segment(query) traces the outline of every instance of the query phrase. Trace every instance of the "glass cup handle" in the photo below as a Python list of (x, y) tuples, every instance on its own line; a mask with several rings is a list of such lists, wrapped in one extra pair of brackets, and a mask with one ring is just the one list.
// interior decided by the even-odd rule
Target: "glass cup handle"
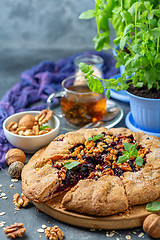
[(53, 99), (57, 97), (61, 97), (65, 96), (65, 92), (63, 91), (59, 91), (61, 92), (53, 93), (48, 97), (47, 102), (47, 109), (51, 110), (49, 109), (51, 109), (51, 104)]

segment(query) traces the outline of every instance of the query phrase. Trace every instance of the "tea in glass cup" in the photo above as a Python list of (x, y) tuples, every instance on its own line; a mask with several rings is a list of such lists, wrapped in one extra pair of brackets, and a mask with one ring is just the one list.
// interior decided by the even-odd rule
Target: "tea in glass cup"
[(50, 95), (47, 101), (48, 105), (48, 108), (50, 108), (50, 104), (52, 99), (55, 97), (61, 96), (61, 110), (67, 122), (75, 126), (80, 127), (81, 127), (89, 123), (94, 121), (101, 120), (105, 114), (106, 112), (106, 99), (104, 95), (105, 94), (100, 94), (94, 93), (90, 90), (87, 84), (75, 85), (74, 84), (76, 78), (77, 77), (73, 76), (63, 80), (62, 85), (62, 91), (57, 93), (54, 93)]

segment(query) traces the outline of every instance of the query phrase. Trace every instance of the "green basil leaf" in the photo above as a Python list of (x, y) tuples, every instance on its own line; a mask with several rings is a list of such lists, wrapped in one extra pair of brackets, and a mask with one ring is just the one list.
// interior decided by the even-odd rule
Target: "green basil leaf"
[(88, 138), (87, 141), (92, 141), (90, 140), (96, 141), (105, 136), (103, 135), (105, 134), (99, 134), (94, 136), (93, 134), (92, 138)]
[(160, 201), (156, 201), (158, 202), (152, 202), (147, 204), (146, 206), (146, 210), (151, 212), (158, 211), (160, 210)]
[(152, 13), (156, 16), (160, 18), (160, 9), (156, 9), (152, 10)]
[(156, 38), (160, 37), (160, 27), (156, 28), (155, 28), (151, 30), (151, 35), (154, 37), (152, 38)]
[(103, 136), (104, 138), (104, 134), (99, 134), (97, 135), (92, 137), (94, 141), (96, 141), (102, 138)]
[(121, 38), (120, 43), (120, 49), (123, 50), (128, 38), (128, 36), (125, 36)]
[(107, 99), (110, 99), (110, 90), (108, 90), (107, 89), (106, 94)]
[(138, 156), (135, 161), (136, 165), (138, 166), (142, 166), (143, 164), (143, 158), (139, 156)]
[(134, 27), (134, 25), (132, 24), (130, 24), (126, 26), (124, 30), (123, 36), (124, 36), (130, 32)]
[(95, 45), (95, 49), (98, 51), (102, 50), (103, 47), (106, 40), (106, 36), (104, 35), (97, 35), (97, 36), (93, 38), (93, 41)]
[(87, 65), (87, 64), (83, 62), (82, 61), (79, 65), (80, 70), (84, 73), (86, 73), (90, 72), (92, 65)]
[(90, 76), (89, 78), (88, 76), (87, 83), (89, 87), (92, 92), (97, 92), (95, 93), (102, 94), (103, 92), (103, 87), (102, 83), (99, 79), (95, 78), (92, 76)]
[(137, 145), (138, 144), (133, 144), (135, 145), (132, 145), (129, 152), (130, 156), (132, 156), (137, 157), (138, 155), (138, 150), (136, 149)]
[(144, 5), (149, 11), (151, 7), (151, 5), (149, 1), (147, 1), (145, 2), (144, 0)]
[(113, 10), (111, 11), (114, 13), (120, 13), (121, 11), (121, 6), (117, 7)]
[(121, 156), (118, 158), (117, 165), (119, 163), (123, 163), (127, 161), (129, 158), (127, 154), (125, 154)]
[(126, 142), (127, 143), (123, 143), (124, 148), (129, 154), (130, 149), (132, 145), (131, 144)]
[(108, 31), (109, 33), (110, 30), (108, 22), (108, 17), (105, 15), (101, 16), (103, 15), (99, 15), (99, 27), (102, 31), (106, 32), (104, 31)]
[(46, 128), (50, 128), (50, 126), (46, 125), (44, 126), (40, 126), (40, 130), (45, 130)]
[(139, 7), (143, 4), (140, 2), (136, 2), (132, 4), (128, 11), (132, 16), (135, 14), (136, 10), (138, 11)]
[(81, 163), (77, 161), (71, 161), (73, 162), (68, 161), (70, 162), (67, 162), (63, 165), (68, 169), (66, 170), (70, 170), (75, 167), (79, 165)]
[(92, 138), (88, 138), (87, 141), (92, 141), (94, 139)]
[(92, 10), (88, 10), (84, 12), (81, 13), (79, 17), (79, 19), (90, 19), (96, 17), (96, 10), (94, 9)]

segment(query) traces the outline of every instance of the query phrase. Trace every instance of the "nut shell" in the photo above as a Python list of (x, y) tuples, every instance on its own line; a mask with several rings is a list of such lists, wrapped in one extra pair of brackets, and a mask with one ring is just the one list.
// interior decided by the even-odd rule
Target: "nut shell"
[(154, 238), (160, 238), (160, 216), (159, 216), (156, 214), (149, 214), (151, 215), (147, 216), (143, 223), (143, 230), (149, 235)]
[(8, 169), (8, 173), (9, 173), (11, 177), (16, 178), (17, 178), (17, 179), (21, 177), (21, 173), (24, 166), (25, 165), (21, 162), (17, 161), (15, 162), (14, 162), (10, 165)]
[(6, 161), (8, 164), (9, 165), (10, 165), (14, 162), (18, 161), (24, 163), (25, 163), (26, 159), (25, 153), (21, 150), (16, 148), (12, 148), (14, 149), (10, 149), (6, 154), (5, 157)]
[(31, 129), (34, 125), (35, 121), (35, 117), (33, 115), (27, 114), (23, 116), (19, 121), (19, 127), (26, 127), (27, 129)]

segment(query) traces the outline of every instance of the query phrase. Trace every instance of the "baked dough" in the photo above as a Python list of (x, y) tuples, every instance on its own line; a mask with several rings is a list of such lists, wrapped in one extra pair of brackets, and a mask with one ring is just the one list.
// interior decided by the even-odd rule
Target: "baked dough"
[[(62, 205), (65, 209), (85, 214), (97, 216), (105, 216), (123, 212), (130, 206), (139, 205), (153, 201), (160, 197), (160, 138), (147, 135), (142, 132), (135, 133), (126, 128), (115, 128), (111, 129), (101, 128), (95, 128), (93, 129), (85, 129), (60, 135), (53, 140), (47, 147), (42, 149), (35, 154), (25, 166), (22, 171), (22, 185), (23, 193), (32, 201), (40, 203), (48, 201), (64, 191), (68, 191), (63, 198)], [(129, 142), (133, 144), (137, 143), (137, 148), (144, 160), (143, 165), (137, 167), (134, 161), (128, 161), (121, 164), (116, 164), (116, 159), (118, 155), (122, 155), (123, 146), (123, 142)], [(79, 165), (70, 170), (67, 169), (65, 164), (69, 162), (75, 162), (78, 161)], [(96, 141), (89, 140), (89, 139), (100, 134), (104, 135)]]

